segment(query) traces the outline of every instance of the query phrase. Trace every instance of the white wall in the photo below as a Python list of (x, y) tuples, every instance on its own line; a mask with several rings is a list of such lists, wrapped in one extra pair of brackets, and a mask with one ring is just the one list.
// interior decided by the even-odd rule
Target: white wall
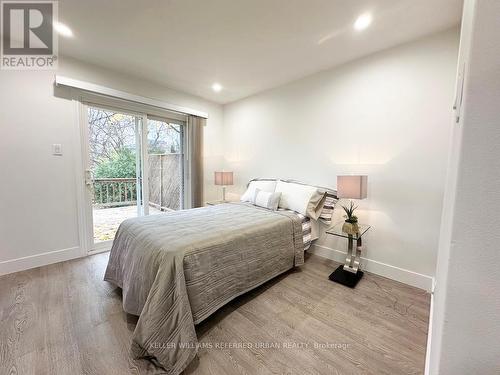
[[(77, 215), (75, 157), (79, 146), (76, 141), (77, 129), (75, 106), (70, 100), (55, 97), (53, 84), (56, 73), (179, 105), (209, 112), (209, 117), (205, 131), (205, 199), (214, 199), (218, 193), (212, 183), (213, 170), (219, 168), (222, 163), (221, 141), (222, 107), (202, 99), (176, 92), (158, 85), (118, 74), (98, 67), (85, 64), (70, 59), (62, 58), (58, 72), (23, 71), (0, 71), (0, 274), (14, 271), (35, 265), (62, 260), (81, 255), (79, 245)], [(62, 143), (63, 157), (51, 156), (52, 143)]]
[(461, 60), (468, 68), (466, 79), (461, 123), (455, 127), (445, 207), (439, 253), (430, 345), (429, 374), (453, 375), (484, 374), (500, 374), (500, 347), (498, 341), (500, 334), (500, 216), (500, 126), (500, 43), (498, 37), (500, 30), (500, 3), (496, 0), (467, 0), (464, 9), (464, 26), (461, 39)]
[[(452, 107), (458, 48), (458, 29), (452, 29), (418, 41), (387, 50), (337, 68), (326, 71), (228, 105), (224, 106), (224, 128), (226, 148), (226, 169), (235, 171), (236, 184), (231, 191), (235, 197), (242, 192), (247, 181), (254, 177), (273, 177), (292, 178), (324, 186), (336, 187), (336, 176), (340, 174), (367, 174), (369, 183), (368, 199), (360, 202), (360, 220), (374, 226), (366, 242), (367, 269), (425, 288), (430, 288), (435, 269), (449, 140), (452, 124)], [(341, 259), (340, 254), (330, 249), (345, 251), (345, 242), (323, 237), (316, 248), (321, 254)]]

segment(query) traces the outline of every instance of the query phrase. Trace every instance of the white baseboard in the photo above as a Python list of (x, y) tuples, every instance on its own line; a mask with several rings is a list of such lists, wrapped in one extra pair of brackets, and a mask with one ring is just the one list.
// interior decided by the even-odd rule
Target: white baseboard
[[(373, 260), (361, 257), (361, 265), (363, 270), (398, 281), (430, 292), (432, 290), (433, 282), (433, 277), (408, 270)], [(345, 261), (346, 253), (339, 250), (333, 249), (322, 245), (312, 244), (310, 250), (313, 254), (342, 263)]]
[(71, 248), (63, 249), (34, 255), (10, 260), (0, 262), (0, 276), (3, 275), (21, 271), (64, 261), (65, 261), (83, 256), (82, 255), (80, 247), (73, 247)]

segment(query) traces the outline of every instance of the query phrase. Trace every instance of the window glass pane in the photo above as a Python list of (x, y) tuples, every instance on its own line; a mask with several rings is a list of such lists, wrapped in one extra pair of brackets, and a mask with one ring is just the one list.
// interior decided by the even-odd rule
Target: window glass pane
[(137, 138), (138, 123), (139, 117), (110, 110), (93, 107), (88, 107), (89, 165), (91, 181), (87, 182), (92, 190), (93, 231), (95, 243), (113, 239), (118, 228), (123, 220), (137, 216), (138, 212), (138, 205), (141, 200), (137, 182), (137, 169), (139, 152)]
[(163, 120), (155, 118), (148, 118), (147, 141), (148, 141), (149, 201), (149, 210), (150, 214), (159, 213), (163, 211), (178, 210), (183, 208), (184, 158), (183, 152), (184, 132), (184, 125), (167, 120)]

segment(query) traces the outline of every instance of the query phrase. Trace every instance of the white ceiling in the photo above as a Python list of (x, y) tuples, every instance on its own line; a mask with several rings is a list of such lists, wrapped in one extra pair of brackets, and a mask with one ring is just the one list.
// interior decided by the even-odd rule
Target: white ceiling
[[(164, 0), (60, 0), (58, 17), (74, 31), (74, 39), (60, 38), (60, 53), (69, 56), (149, 80), (221, 103), (230, 102), (377, 51), (459, 24), (463, 0)], [(373, 25), (363, 32), (356, 32), (352, 25), (357, 16), (365, 12), (373, 13)], [(212, 92), (212, 82), (220, 82), (224, 89), (219, 93)]]

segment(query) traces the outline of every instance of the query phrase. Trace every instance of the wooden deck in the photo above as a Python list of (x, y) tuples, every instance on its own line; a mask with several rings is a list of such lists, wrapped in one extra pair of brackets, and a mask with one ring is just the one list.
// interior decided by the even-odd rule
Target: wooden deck
[[(104, 241), (113, 239), (118, 228), (121, 222), (129, 218), (137, 217), (137, 206), (133, 205), (132, 206), (128, 206), (109, 208), (93, 208), (94, 238), (96, 242)], [(150, 214), (159, 214), (161, 211), (151, 206), (149, 208)]]

